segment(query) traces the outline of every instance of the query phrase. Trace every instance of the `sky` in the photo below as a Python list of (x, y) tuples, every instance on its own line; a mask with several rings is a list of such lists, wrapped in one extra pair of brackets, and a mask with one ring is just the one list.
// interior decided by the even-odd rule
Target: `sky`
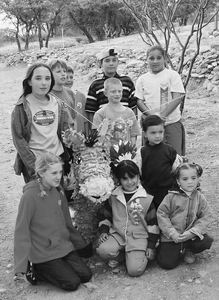
[(4, 19), (5, 15), (1, 13), (0, 16), (0, 29), (9, 28), (14, 28), (10, 21), (8, 19)]

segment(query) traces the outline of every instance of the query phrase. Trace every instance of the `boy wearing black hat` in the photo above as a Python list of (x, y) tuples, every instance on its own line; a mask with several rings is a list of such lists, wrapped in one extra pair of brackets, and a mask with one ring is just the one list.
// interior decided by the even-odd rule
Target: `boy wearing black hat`
[(120, 76), (117, 72), (119, 62), (118, 57), (118, 53), (113, 49), (106, 49), (101, 52), (97, 57), (100, 62), (100, 66), (103, 72), (103, 77), (94, 81), (89, 88), (85, 106), (85, 111), (87, 112), (88, 118), (92, 123), (93, 117), (95, 112), (104, 105), (108, 103), (108, 100), (104, 93), (104, 81), (109, 78), (112, 77), (118, 78), (122, 83), (123, 87), (123, 93), (122, 97), (121, 102), (124, 106), (130, 107), (136, 113), (137, 102), (134, 93), (135, 89), (134, 84), (131, 79), (127, 76)]

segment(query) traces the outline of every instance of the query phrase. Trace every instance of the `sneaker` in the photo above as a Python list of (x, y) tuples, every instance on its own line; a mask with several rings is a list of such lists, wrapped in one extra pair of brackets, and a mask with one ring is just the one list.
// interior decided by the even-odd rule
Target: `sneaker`
[(184, 261), (188, 264), (193, 264), (195, 261), (195, 255), (190, 251), (186, 250), (184, 258)]
[(120, 263), (116, 260), (109, 260), (108, 265), (110, 268), (116, 268), (119, 264)]

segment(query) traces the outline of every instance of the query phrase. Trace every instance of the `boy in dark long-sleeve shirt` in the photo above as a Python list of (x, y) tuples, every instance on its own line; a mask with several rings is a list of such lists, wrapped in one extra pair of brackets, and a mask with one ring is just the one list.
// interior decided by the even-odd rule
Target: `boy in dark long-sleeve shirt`
[(142, 178), (142, 183), (144, 187), (149, 194), (153, 195), (153, 202), (156, 208), (158, 207), (167, 193), (174, 183), (174, 179), (172, 174), (172, 170), (181, 162), (181, 158), (173, 147), (163, 142), (164, 134), (164, 122), (159, 116), (155, 115), (150, 115), (142, 121), (143, 132), (147, 140), (144, 146), (139, 150), (138, 155), (138, 161), (141, 172)]

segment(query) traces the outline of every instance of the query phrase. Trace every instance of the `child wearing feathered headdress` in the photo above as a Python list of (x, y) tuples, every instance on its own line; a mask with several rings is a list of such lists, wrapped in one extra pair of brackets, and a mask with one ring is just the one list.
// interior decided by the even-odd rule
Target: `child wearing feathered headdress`
[(108, 261), (109, 267), (116, 267), (122, 259), (124, 251), (127, 271), (130, 276), (139, 276), (143, 274), (149, 260), (153, 260), (155, 256), (155, 247), (159, 234), (159, 229), (157, 224), (156, 211), (153, 203), (152, 202), (152, 197), (148, 196), (146, 192), (140, 183), (140, 172), (138, 167), (133, 160), (121, 160), (114, 169), (114, 173), (119, 181), (120, 185), (113, 191), (110, 199), (106, 201), (104, 206), (100, 210), (98, 216), (100, 220), (99, 225), (99, 235), (96, 252), (102, 258)]

